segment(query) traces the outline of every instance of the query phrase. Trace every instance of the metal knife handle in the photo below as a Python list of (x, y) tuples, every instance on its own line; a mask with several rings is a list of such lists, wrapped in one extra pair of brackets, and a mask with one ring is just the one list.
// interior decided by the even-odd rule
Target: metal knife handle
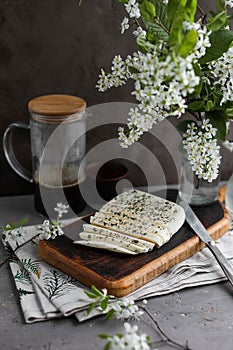
[(221, 252), (215, 244), (214, 240), (210, 242), (209, 241), (206, 245), (210, 250), (213, 254), (221, 267), (226, 276), (232, 285), (233, 287), (233, 267), (230, 263)]

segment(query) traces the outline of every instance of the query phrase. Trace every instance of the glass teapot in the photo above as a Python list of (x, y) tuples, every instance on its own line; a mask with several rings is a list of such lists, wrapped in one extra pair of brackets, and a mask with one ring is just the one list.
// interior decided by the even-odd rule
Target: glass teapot
[[(3, 142), (3, 148), (7, 161), (17, 174), (30, 182), (34, 182), (35, 186), (35, 206), (36, 210), (45, 215), (51, 216), (54, 208), (58, 202), (68, 203), (73, 211), (78, 214), (84, 207), (85, 203), (79, 190), (79, 186), (85, 179), (85, 167), (84, 160), (86, 144), (86, 138), (85, 134), (86, 128), (86, 102), (79, 97), (67, 95), (47, 95), (32, 99), (28, 104), (28, 108), (31, 116), (29, 124), (18, 122), (10, 124), (4, 133)], [(19, 162), (15, 156), (12, 144), (12, 131), (17, 128), (30, 129), (31, 150), (32, 158), (32, 173), (29, 173)]]

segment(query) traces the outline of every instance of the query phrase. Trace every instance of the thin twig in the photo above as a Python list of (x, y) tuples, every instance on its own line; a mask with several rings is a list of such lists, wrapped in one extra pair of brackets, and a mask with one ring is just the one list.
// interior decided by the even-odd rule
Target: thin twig
[(205, 11), (201, 8), (199, 4), (198, 3), (197, 7), (199, 11), (200, 11), (203, 16), (207, 16), (206, 15)]
[(156, 327), (161, 335), (166, 339), (161, 341), (163, 342), (170, 343), (172, 345), (181, 349), (188, 350), (192, 350), (189, 346), (187, 341), (185, 346), (177, 342), (172, 339), (164, 332), (159, 324), (150, 313), (147, 308), (141, 305), (139, 307), (143, 309), (147, 315), (153, 322), (156, 326)]

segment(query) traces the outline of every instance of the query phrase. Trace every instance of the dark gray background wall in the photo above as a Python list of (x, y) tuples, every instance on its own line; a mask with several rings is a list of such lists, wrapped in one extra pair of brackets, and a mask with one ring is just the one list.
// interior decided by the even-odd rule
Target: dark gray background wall
[[(120, 36), (120, 24), (125, 12), (116, 0), (84, 0), (82, 6), (79, 6), (79, 0), (0, 0), (0, 141), (7, 124), (19, 120), (28, 121), (29, 117), (27, 109), (27, 104), (30, 99), (36, 96), (53, 93), (66, 93), (81, 96), (91, 105), (115, 101), (128, 102), (133, 101), (130, 92), (130, 86), (112, 90), (103, 94), (98, 92), (95, 87), (99, 71), (101, 67), (109, 68), (111, 60), (117, 52), (124, 56), (136, 49), (130, 33)], [(32, 192), (32, 187), (14, 173), (6, 162), (2, 150), (2, 142), (0, 142), (0, 195)], [(29, 137), (23, 132), (17, 135), (15, 143), (17, 155), (28, 168), (30, 167)], [(144, 136), (143, 141), (151, 150), (160, 154), (163, 165), (168, 167), (167, 172), (168, 181), (173, 182), (177, 180), (177, 176), (172, 172), (170, 160), (164, 159), (163, 153), (149, 136)], [(87, 147), (91, 147), (105, 137), (109, 137), (116, 131), (111, 128), (99, 128), (96, 132), (89, 136)], [(224, 151), (223, 178), (227, 178), (233, 169), (233, 156)], [(216, 2), (207, 0), (201, 2), (204, 9), (210, 8)], [(134, 176), (139, 185), (143, 182), (143, 176)]]

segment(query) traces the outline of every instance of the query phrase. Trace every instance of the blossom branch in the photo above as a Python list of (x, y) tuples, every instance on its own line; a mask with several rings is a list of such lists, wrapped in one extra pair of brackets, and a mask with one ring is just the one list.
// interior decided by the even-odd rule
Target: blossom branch
[[(186, 345), (183, 345), (175, 341), (166, 334), (163, 330), (159, 324), (148, 310), (144, 305), (140, 305), (139, 307), (145, 312), (147, 316), (151, 319), (161, 335), (166, 339), (159, 341), (163, 343), (165, 342), (177, 347), (181, 349), (188, 350), (193, 350), (189, 347), (188, 342), (189, 341), (186, 341)], [(156, 344), (154, 343), (158, 344), (158, 342), (153, 343)]]

